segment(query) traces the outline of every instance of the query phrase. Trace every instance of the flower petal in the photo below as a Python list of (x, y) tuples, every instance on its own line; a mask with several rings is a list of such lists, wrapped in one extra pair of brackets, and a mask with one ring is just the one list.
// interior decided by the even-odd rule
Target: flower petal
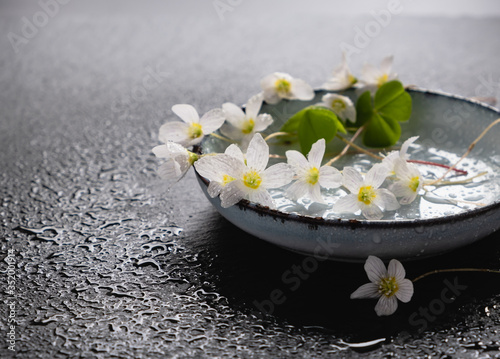
[(255, 132), (259, 132), (263, 131), (269, 126), (273, 123), (273, 119), (271, 115), (267, 114), (261, 114), (256, 117), (255, 120), (254, 130)]
[(378, 285), (381, 279), (387, 277), (387, 271), (383, 261), (379, 258), (375, 256), (370, 255), (367, 259), (365, 263), (364, 268), (370, 281)]
[(355, 106), (354, 106), (351, 101), (351, 104), (347, 106), (344, 112), (344, 117), (349, 121), (353, 123), (357, 122), (356, 121), (356, 110)]
[(309, 185), (301, 181), (294, 181), (296, 182), (292, 183), (290, 187), (288, 187), (285, 193), (286, 197), (287, 197), (294, 201), (302, 197), (308, 193)]
[(395, 296), (389, 297), (384, 296), (386, 295), (382, 295), (377, 303), (376, 307), (375, 305), (375, 310), (378, 316), (385, 316), (392, 315), (397, 309), (398, 305), (397, 300)]
[(358, 194), (357, 193), (363, 182), (363, 178), (361, 175), (355, 168), (351, 167), (344, 167), (342, 174), (343, 174), (343, 185), (352, 193)]
[(266, 103), (271, 104), (276, 104), (280, 102), (281, 101), (281, 97), (278, 94), (274, 89), (265, 89), (263, 92), (263, 96)]
[(308, 170), (310, 166), (309, 162), (308, 161), (304, 155), (298, 151), (294, 150), (289, 150), (287, 151), (286, 152), (287, 162), (294, 170), (297, 174), (301, 173)]
[(224, 113), (222, 109), (213, 109), (204, 114), (200, 120), (200, 122), (204, 134), (209, 134), (215, 131), (221, 127), (224, 122), (226, 118), (225, 119)]
[(398, 282), (403, 280), (405, 277), (406, 273), (402, 263), (395, 259), (392, 259), (389, 264), (388, 266), (387, 273), (389, 277), (395, 277), (395, 278)]
[(320, 174), (318, 181), (321, 187), (326, 188), (337, 188), (341, 186), (342, 182), (342, 176), (340, 172), (336, 168), (329, 166), (324, 166), (319, 169)]
[(319, 169), (321, 166), (321, 162), (322, 162), (325, 151), (325, 139), (321, 138), (313, 144), (307, 158), (308, 158), (309, 163), (313, 166)]
[[(282, 76), (286, 74), (282, 73), (272, 73), (262, 78), (260, 83), (261, 87), (264, 91), (268, 90), (275, 91), (275, 85), (276, 81), (280, 78), (285, 78)], [(265, 98), (265, 94), (264, 92), (264, 96)]]
[(396, 197), (400, 197), (409, 196), (411, 195), (413, 191), (409, 188), (407, 181), (403, 181), (399, 180), (401, 181), (397, 181), (390, 186), (390, 190)]
[(393, 55), (392, 55), (385, 57), (381, 62), (380, 69), (383, 74), (389, 74), (391, 71), (393, 63), (393, 59), (394, 59)]
[(407, 151), (410, 145), (416, 141), (419, 137), (420, 136), (415, 136), (408, 138), (402, 145), (400, 151), (400, 155), (402, 159), (406, 160), (409, 156), (407, 155)]
[(189, 124), (192, 123), (199, 123), (199, 115), (195, 108), (191, 105), (187, 104), (179, 104), (172, 106), (172, 111), (180, 118), (185, 122)]
[(402, 205), (407, 205), (411, 203), (415, 200), (417, 196), (417, 192), (414, 192), (412, 191), (411, 195), (405, 196), (404, 195), (401, 199), (400, 197), (399, 203)]
[(342, 197), (336, 201), (332, 208), (333, 211), (337, 213), (353, 213), (357, 212), (360, 208), (359, 206), (359, 202), (356, 195), (350, 194), (343, 197)]
[(326, 203), (321, 194), (321, 189), (319, 183), (317, 183), (317, 184), (309, 186), (309, 196), (314, 202), (321, 203)]
[(173, 122), (168, 122), (162, 125), (159, 130), (159, 141), (166, 143), (170, 141), (183, 145), (189, 141), (188, 134), (188, 130), (189, 126), (185, 123), (178, 121), (171, 121)]
[(185, 156), (187, 161), (188, 155), (188, 150), (181, 145), (170, 141), (168, 141), (163, 145), (155, 146), (152, 150), (156, 157), (161, 158), (176, 158), (179, 156)]
[(398, 179), (405, 181), (403, 182), (408, 182), (410, 181), (412, 176), (411, 175), (409, 165), (406, 160), (401, 158), (402, 157), (398, 157), (393, 160), (394, 167), (394, 171)]
[(379, 220), (383, 218), (383, 212), (380, 207), (376, 206), (378, 205), (371, 203), (373, 204), (367, 205), (362, 204), (361, 207), (361, 212), (366, 219), (371, 220)]
[(400, 206), (394, 194), (390, 191), (387, 189), (383, 188), (377, 190), (377, 196), (374, 201), (374, 204), (381, 207), (382, 208), (387, 211), (391, 211), (400, 208)]
[(253, 191), (249, 192), (248, 197), (251, 202), (257, 203), (261, 205), (262, 206), (266, 206), (274, 210), (275, 206), (275, 205), (273, 200), (269, 193), (265, 190), (255, 190), (257, 191)]
[(269, 160), (269, 148), (267, 144), (261, 135), (258, 133), (255, 134), (250, 142), (246, 155), (247, 162), (247, 166), (252, 169), (258, 171), (263, 171), (266, 167)]
[(229, 123), (224, 123), (220, 129), (220, 132), (225, 136), (232, 140), (237, 141), (241, 140), (244, 136), (244, 134), (241, 129)]
[(257, 118), (258, 115), (262, 105), (263, 99), (263, 95), (264, 94), (260, 93), (256, 95), (255, 95), (250, 98), (246, 104), (245, 108), (246, 118), (248, 119), (253, 118), (253, 119)]
[(262, 174), (262, 186), (265, 188), (277, 188), (289, 184), (292, 180), (294, 175), (293, 171), (289, 165), (285, 163), (279, 163), (274, 165), (273, 165), (266, 169)]
[(370, 169), (366, 175), (364, 184), (371, 185), (371, 186), (376, 189), (380, 187), (385, 180), (387, 176), (387, 167), (381, 164), (382, 163), (377, 163)]
[(234, 144), (230, 144), (226, 149), (224, 153), (229, 155), (237, 159), (238, 159), (238, 161), (244, 164), (245, 162), (245, 158), (243, 153), (240, 148), (236, 145)]
[(333, 70), (332, 77), (324, 84), (322, 88), (332, 91), (344, 90), (352, 86), (353, 83), (352, 78), (352, 74), (351, 74), (347, 64), (346, 54), (343, 51), (342, 58), (342, 63), (338, 67)]
[(404, 279), (398, 283), (399, 288), (395, 295), (401, 301), (405, 303), (409, 302), (411, 299), (413, 295), (414, 291), (413, 283), (409, 280), (408, 279)]
[(218, 154), (214, 156), (203, 157), (195, 162), (195, 168), (198, 173), (209, 180), (212, 181), (222, 182), (225, 175), (229, 175), (232, 177), (236, 177), (238, 173), (242, 171), (243, 164), (237, 159), (227, 154)]
[(368, 283), (361, 286), (349, 296), (351, 297), (349, 298), (354, 299), (374, 298), (378, 298), (382, 295), (379, 292), (378, 285), (374, 283)]
[(371, 64), (366, 64), (362, 67), (361, 74), (361, 82), (367, 85), (376, 85), (377, 83), (378, 78), (381, 74), (379, 70), (374, 66)]
[(240, 128), (242, 124), (245, 119), (245, 114), (242, 109), (238, 106), (232, 103), (223, 103), (222, 108), (223, 110), (227, 121), (232, 125), (238, 128)]
[(220, 193), (221, 205), (224, 209), (230, 207), (238, 202), (245, 197), (246, 193), (242, 189), (239, 181), (233, 181), (228, 184), (222, 189)]
[(158, 173), (161, 178), (166, 180), (171, 185), (183, 178), (187, 171), (191, 166), (187, 163), (179, 163), (173, 160), (174, 159), (169, 159), (164, 163), (160, 165), (158, 169)]
[(315, 94), (313, 88), (303, 80), (299, 79), (293, 79), (291, 83), (291, 90), (293, 98), (295, 98), (301, 100), (310, 100), (314, 98)]
[(223, 187), (221, 183), (213, 181), (214, 182), (210, 182), (207, 189), (207, 192), (211, 198), (214, 198), (219, 195)]

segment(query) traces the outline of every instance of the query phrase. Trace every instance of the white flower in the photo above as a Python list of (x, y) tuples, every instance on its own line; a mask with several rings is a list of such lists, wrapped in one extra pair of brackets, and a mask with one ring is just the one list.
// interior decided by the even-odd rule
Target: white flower
[(159, 166), (158, 172), (160, 176), (173, 184), (181, 179), (185, 175), (188, 170), (198, 158), (196, 154), (187, 150), (187, 149), (180, 145), (171, 141), (167, 141), (164, 145), (160, 145), (153, 148), (152, 151), (156, 157), (166, 159), (166, 162)]
[(346, 56), (345, 51), (342, 55), (342, 64), (335, 69), (332, 74), (332, 77), (325, 82), (322, 86), (323, 89), (331, 91), (338, 91), (347, 89), (353, 86), (357, 81), (357, 80), (351, 73), (347, 64)]
[(205, 135), (212, 133), (221, 127), (225, 120), (225, 119), (222, 109), (215, 109), (207, 112), (200, 118), (197, 111), (193, 106), (185, 104), (177, 104), (172, 107), (172, 111), (183, 120), (183, 122), (177, 121), (168, 122), (161, 126), (159, 132), (159, 139), (163, 142), (171, 141), (187, 147), (200, 143)]
[(350, 299), (372, 298), (379, 298), (378, 302), (374, 308), (378, 316), (389, 315), (393, 314), (396, 310), (398, 305), (397, 299), (405, 303), (410, 301), (414, 291), (413, 284), (410, 280), (405, 279), (405, 270), (402, 264), (398, 261), (394, 259), (390, 261), (387, 271), (383, 261), (374, 256), (369, 256), (364, 266), (366, 272), (368, 277), (371, 282), (361, 286), (354, 292), (350, 295)]
[(276, 72), (265, 77), (261, 81), (261, 85), (263, 92), (264, 100), (270, 104), (276, 104), (282, 99), (289, 99), (310, 100), (314, 98), (314, 91), (311, 86), (301, 79), (296, 79), (286, 73)]
[(249, 142), (255, 133), (263, 131), (273, 122), (271, 115), (267, 114), (259, 114), (260, 109), (263, 101), (263, 94), (261, 93), (249, 99), (245, 107), (245, 112), (238, 106), (232, 103), (226, 103), (222, 105), (226, 119), (228, 123), (224, 124), (220, 130), (222, 134), (236, 141), (241, 141), (241, 144), (244, 149), (247, 147)]
[(236, 145), (232, 144), (226, 149), (224, 154), (207, 155), (199, 159), (194, 165), (197, 172), (210, 181), (207, 190), (208, 194), (213, 198), (219, 195), (224, 186), (233, 181), (237, 175), (237, 169), (243, 165), (245, 160), (242, 152)]
[(243, 199), (245, 199), (274, 209), (274, 203), (272, 198), (267, 189), (280, 187), (286, 185), (292, 181), (293, 177), (293, 172), (289, 165), (285, 163), (278, 163), (266, 169), (269, 158), (269, 147), (260, 134), (256, 133), (250, 142), (246, 155), (246, 162), (237, 161), (235, 165), (235, 180), (228, 183), (221, 189), (220, 195), (222, 207), (226, 208), (231, 206)]
[(286, 151), (286, 156), (289, 164), (293, 169), (298, 179), (286, 190), (287, 196), (295, 200), (307, 194), (313, 201), (321, 203), (326, 203), (321, 195), (321, 187), (326, 188), (336, 188), (341, 186), (342, 176), (336, 168), (329, 166), (321, 166), (325, 150), (325, 140), (321, 139), (313, 144), (307, 158), (300, 152), (293, 150)]
[(381, 164), (375, 164), (368, 172), (364, 179), (360, 173), (352, 167), (345, 167), (343, 171), (343, 184), (351, 193), (339, 199), (333, 206), (333, 210), (340, 213), (355, 213), (360, 210), (364, 217), (371, 220), (377, 220), (383, 218), (383, 210), (394, 210), (400, 207), (393, 193), (386, 189), (380, 188), (387, 175), (387, 168)]
[(406, 161), (409, 157), (407, 152), (410, 145), (416, 141), (420, 136), (413, 136), (404, 141), (399, 151), (392, 151), (382, 160), (382, 164), (383, 164), (387, 167), (389, 175), (395, 175), (395, 166), (396, 160), (400, 158)]
[(396, 197), (402, 197), (399, 202), (399, 203), (404, 205), (412, 203), (415, 199), (423, 186), (423, 180), (420, 172), (416, 166), (399, 157), (395, 162), (395, 173), (397, 178), (396, 182), (391, 185), (391, 190)]
[(356, 110), (354, 105), (350, 98), (341, 95), (335, 94), (327, 94), (322, 97), (322, 102), (320, 105), (330, 109), (337, 115), (339, 119), (345, 122), (347, 120), (354, 123), (356, 120)]
[(362, 73), (360, 79), (360, 83), (367, 89), (373, 92), (385, 83), (392, 80), (397, 79), (397, 74), (390, 71), (392, 70), (393, 56), (388, 56), (382, 60), (380, 67), (381, 68), (377, 68), (370, 64), (365, 64), (362, 69)]

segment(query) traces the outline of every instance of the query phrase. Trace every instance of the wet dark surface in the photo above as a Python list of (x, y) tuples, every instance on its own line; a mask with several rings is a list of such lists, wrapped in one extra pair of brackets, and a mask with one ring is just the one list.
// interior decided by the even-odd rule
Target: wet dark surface
[[(243, 103), (259, 89), (259, 79), (272, 71), (286, 71), (319, 87), (340, 58), (339, 43), (353, 41), (355, 25), (361, 27), (372, 18), (336, 18), (321, 10), (322, 3), (304, 12), (301, 4), (283, 13), (277, 7), (264, 12), (264, 3), (241, 2), (220, 18), (211, 2), (179, 5), (108, 2), (105, 6), (76, 0), (60, 7), (32, 37), (12, 46), (8, 33), (22, 34), (23, 17), (31, 19), (42, 8), (36, 3), (21, 6), (16, 2), (0, 2), (0, 131), (1, 269), (1, 357), (36, 358), (284, 357), (384, 356), (389, 357), (500, 357), (500, 276), (486, 273), (450, 273), (431, 276), (416, 283), (412, 302), (400, 306), (394, 316), (378, 318), (373, 309), (376, 301), (348, 299), (351, 292), (367, 281), (362, 265), (315, 261), (283, 250), (245, 234), (219, 216), (204, 197), (192, 172), (168, 192), (155, 172), (158, 162), (149, 150), (157, 144), (157, 128), (172, 115), (170, 107), (177, 103), (192, 103), (201, 113), (226, 102)], [(377, 62), (389, 52), (396, 56), (395, 67), (404, 82), (467, 96), (500, 97), (499, 19), (458, 19), (405, 17), (404, 11), (352, 59), (352, 68), (358, 73), (363, 62)], [(500, 244), (497, 233), (471, 246), (441, 256), (405, 264), (409, 279), (438, 268), (470, 267), (500, 269)], [(9, 262), (15, 270), (14, 296), (7, 293)], [(364, 348), (350, 348), (346, 343), (365, 342), (384, 338), (380, 343)], [(14, 325), (15, 351), (8, 350), (8, 325)], [(455, 292), (443, 303), (443, 290), (452, 287)]]

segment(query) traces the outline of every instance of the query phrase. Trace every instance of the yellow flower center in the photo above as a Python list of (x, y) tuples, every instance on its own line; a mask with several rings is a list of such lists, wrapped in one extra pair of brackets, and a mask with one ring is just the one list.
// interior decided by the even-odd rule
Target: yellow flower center
[(380, 282), (379, 283), (379, 287), (378, 289), (380, 294), (387, 296), (385, 297), (390, 297), (394, 295), (395, 295), (399, 288), (398, 284), (395, 278), (396, 277), (391, 277), (387, 278), (382, 278)]
[(314, 168), (309, 169), (307, 176), (307, 182), (312, 185), (314, 185), (318, 182), (319, 178), (319, 171), (316, 167), (312, 167)]
[(191, 165), (195, 164), (193, 163), (196, 162), (199, 158), (200, 157), (196, 154), (192, 152), (188, 151), (188, 163)]
[(364, 186), (366, 187), (361, 187), (358, 194), (358, 200), (362, 202), (367, 205), (370, 205), (372, 201), (376, 198), (376, 193), (372, 186)]
[(250, 171), (246, 173), (245, 173), (243, 177), (243, 181), (244, 185), (252, 189), (257, 189), (260, 185), (262, 181), (262, 179), (260, 175), (255, 171)]
[(409, 188), (414, 192), (416, 192), (419, 186), (420, 182), (419, 176), (415, 176), (417, 177), (413, 177), (410, 181)]
[(356, 82), (357, 84), (357, 78), (355, 77), (351, 74), (348, 75), (348, 80), (351, 85), (355, 84)]
[(385, 74), (381, 75), (378, 79), (378, 83), (377, 81), (378, 87), (379, 87), (383, 85), (383, 84), (387, 82), (388, 78), (388, 74)]
[(198, 138), (203, 135), (202, 126), (198, 123), (191, 123), (188, 129), (188, 136), (193, 139)]
[(235, 180), (235, 178), (226, 174), (224, 175), (223, 176), (222, 185), (224, 186), (231, 182)]
[(344, 101), (340, 99), (337, 98), (332, 101), (331, 106), (335, 113), (343, 111), (346, 107), (346, 105)]
[(242, 131), (244, 134), (248, 134), (252, 133), (253, 129), (254, 129), (255, 123), (253, 119), (254, 118), (250, 118), (250, 119), (245, 121), (243, 124)]
[(283, 79), (279, 79), (275, 82), (275, 86), (276, 90), (279, 94), (285, 95), (289, 93), (291, 89), (291, 83), (287, 80)]

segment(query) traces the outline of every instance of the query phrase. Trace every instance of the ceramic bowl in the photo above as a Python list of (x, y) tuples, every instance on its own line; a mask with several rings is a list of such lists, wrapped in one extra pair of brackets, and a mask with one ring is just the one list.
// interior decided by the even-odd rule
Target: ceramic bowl
[[(467, 184), (444, 186), (422, 196), (404, 213), (387, 214), (382, 220), (366, 220), (358, 215), (340, 215), (329, 212), (329, 207), (307, 202), (292, 203), (279, 193), (271, 193), (278, 203), (276, 211), (245, 200), (229, 208), (222, 208), (218, 197), (210, 198), (207, 193), (208, 181), (197, 174), (200, 185), (208, 199), (222, 216), (239, 228), (254, 236), (287, 249), (304, 254), (341, 261), (363, 261), (371, 254), (386, 260), (394, 258), (402, 260), (416, 259), (443, 253), (474, 242), (500, 229), (500, 152), (499, 148), (500, 126), (493, 128), (477, 145), (460, 166), (469, 172), (467, 178), (484, 171), (488, 173)], [(500, 112), (496, 109), (481, 103), (456, 96), (420, 89), (409, 89), (413, 104), (412, 116), (407, 123), (402, 124), (402, 140), (415, 135), (419, 135), (418, 146), (409, 151), (412, 158), (423, 158), (451, 165), (465, 152), (470, 144), (491, 122), (500, 117)], [(277, 131), (287, 118), (304, 107), (318, 103), (326, 92), (318, 91), (313, 101), (283, 101), (276, 105), (264, 105), (261, 112), (272, 114), (275, 122), (268, 132)], [(209, 138), (201, 144), (201, 152), (222, 152), (227, 144), (214, 138)], [(369, 162), (363, 155), (350, 155), (337, 165), (339, 169), (354, 157), (358, 163)], [(420, 168), (424, 172), (439, 176), (439, 170), (434, 168)], [(327, 199), (338, 197), (339, 190), (324, 193)], [(271, 153), (283, 153), (284, 149), (277, 145), (271, 148)], [(337, 145), (326, 150), (336, 151), (344, 145)], [(355, 91), (345, 93), (355, 100)], [(450, 180), (460, 180), (463, 176), (454, 176)]]

